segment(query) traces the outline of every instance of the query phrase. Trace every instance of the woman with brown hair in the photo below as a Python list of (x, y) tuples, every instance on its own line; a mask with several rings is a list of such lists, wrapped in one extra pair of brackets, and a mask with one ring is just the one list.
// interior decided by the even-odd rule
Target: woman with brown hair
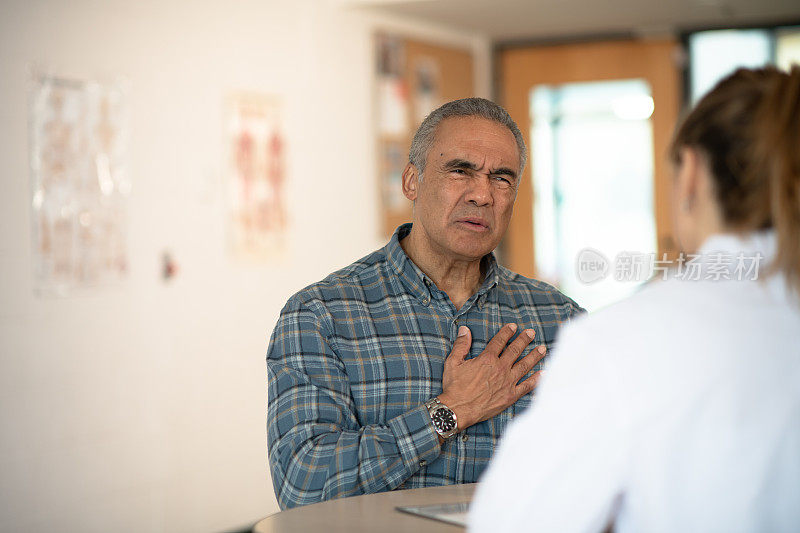
[(532, 408), (510, 427), (477, 491), (470, 515), (471, 531), (602, 531), (611, 524), (619, 531), (800, 531), (800, 67), (788, 73), (772, 68), (736, 71), (705, 96), (678, 127), (670, 153), (676, 165), (673, 200), (676, 234), (688, 257), (667, 281), (651, 283), (634, 297), (566, 326)]

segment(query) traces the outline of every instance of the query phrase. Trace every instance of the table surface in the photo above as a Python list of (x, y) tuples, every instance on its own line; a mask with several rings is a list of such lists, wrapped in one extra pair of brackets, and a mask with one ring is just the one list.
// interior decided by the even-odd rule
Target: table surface
[(258, 522), (253, 529), (254, 533), (283, 533), (292, 532), (349, 533), (372, 532), (386, 533), (411, 531), (415, 533), (457, 533), (464, 530), (458, 526), (397, 511), (396, 506), (409, 506), (443, 504), (471, 501), (476, 484), (465, 484), (406, 490), (399, 490), (333, 500), (295, 508), (274, 514)]

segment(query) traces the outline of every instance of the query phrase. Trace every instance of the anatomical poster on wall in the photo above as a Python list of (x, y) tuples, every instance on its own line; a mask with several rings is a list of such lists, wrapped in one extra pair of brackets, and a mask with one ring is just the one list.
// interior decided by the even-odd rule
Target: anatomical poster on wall
[(285, 139), (282, 127), (282, 106), (277, 98), (261, 94), (235, 94), (229, 98), (229, 107), (227, 139), (229, 156), (230, 218), (230, 229), (232, 249), (237, 257), (248, 259), (260, 259), (273, 258), (284, 251), (286, 242), (287, 216), (285, 193)]
[(127, 204), (131, 186), (126, 170), (127, 125), (124, 92), (120, 84), (102, 84), (89, 81), (68, 80), (35, 74), (31, 79), (29, 106), (34, 278), (36, 293), (65, 295), (74, 289), (102, 285), (119, 281), (126, 276), (128, 269), (127, 232)]

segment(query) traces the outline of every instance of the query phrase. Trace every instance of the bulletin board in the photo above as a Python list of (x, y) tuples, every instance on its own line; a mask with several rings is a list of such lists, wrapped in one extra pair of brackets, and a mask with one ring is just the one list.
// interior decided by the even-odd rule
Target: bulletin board
[(378, 33), (375, 39), (376, 61), (375, 91), (377, 168), (380, 196), (381, 230), (384, 236), (389, 237), (400, 224), (411, 221), (411, 202), (403, 196), (401, 184), (402, 171), (408, 161), (408, 154), (412, 138), (418, 126), (429, 113), (447, 101), (474, 96), (473, 56), (471, 50), (418, 41), (387, 33)]

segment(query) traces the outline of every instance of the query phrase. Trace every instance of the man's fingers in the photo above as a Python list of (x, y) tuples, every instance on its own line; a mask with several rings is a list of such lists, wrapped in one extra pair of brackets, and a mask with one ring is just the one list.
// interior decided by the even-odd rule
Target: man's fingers
[(529, 371), (533, 369), (538, 362), (546, 355), (546, 350), (545, 346), (541, 345), (535, 348), (522, 359), (516, 362), (512, 367), (516, 372), (517, 381), (525, 376)]
[(544, 345), (540, 345), (532, 350), (528, 355), (528, 357), (534, 357), (533, 365), (537, 364), (540, 361), (545, 357), (547, 350)]
[(516, 386), (516, 392), (519, 398), (532, 391), (537, 387), (543, 375), (543, 371), (538, 371), (529, 378)]
[(504, 350), (507, 344), (517, 329), (517, 325), (512, 323), (503, 326), (498, 332), (487, 344), (483, 353), (492, 355), (496, 357)]
[(453, 347), (447, 360), (453, 359), (456, 361), (462, 361), (465, 359), (469, 352), (471, 344), (471, 332), (467, 326), (459, 326), (458, 335), (453, 345)]
[(535, 331), (532, 329), (526, 329), (520, 333), (516, 339), (503, 350), (501, 357), (505, 358), (508, 362), (507, 364), (512, 365), (523, 352), (533, 339), (535, 335)]

